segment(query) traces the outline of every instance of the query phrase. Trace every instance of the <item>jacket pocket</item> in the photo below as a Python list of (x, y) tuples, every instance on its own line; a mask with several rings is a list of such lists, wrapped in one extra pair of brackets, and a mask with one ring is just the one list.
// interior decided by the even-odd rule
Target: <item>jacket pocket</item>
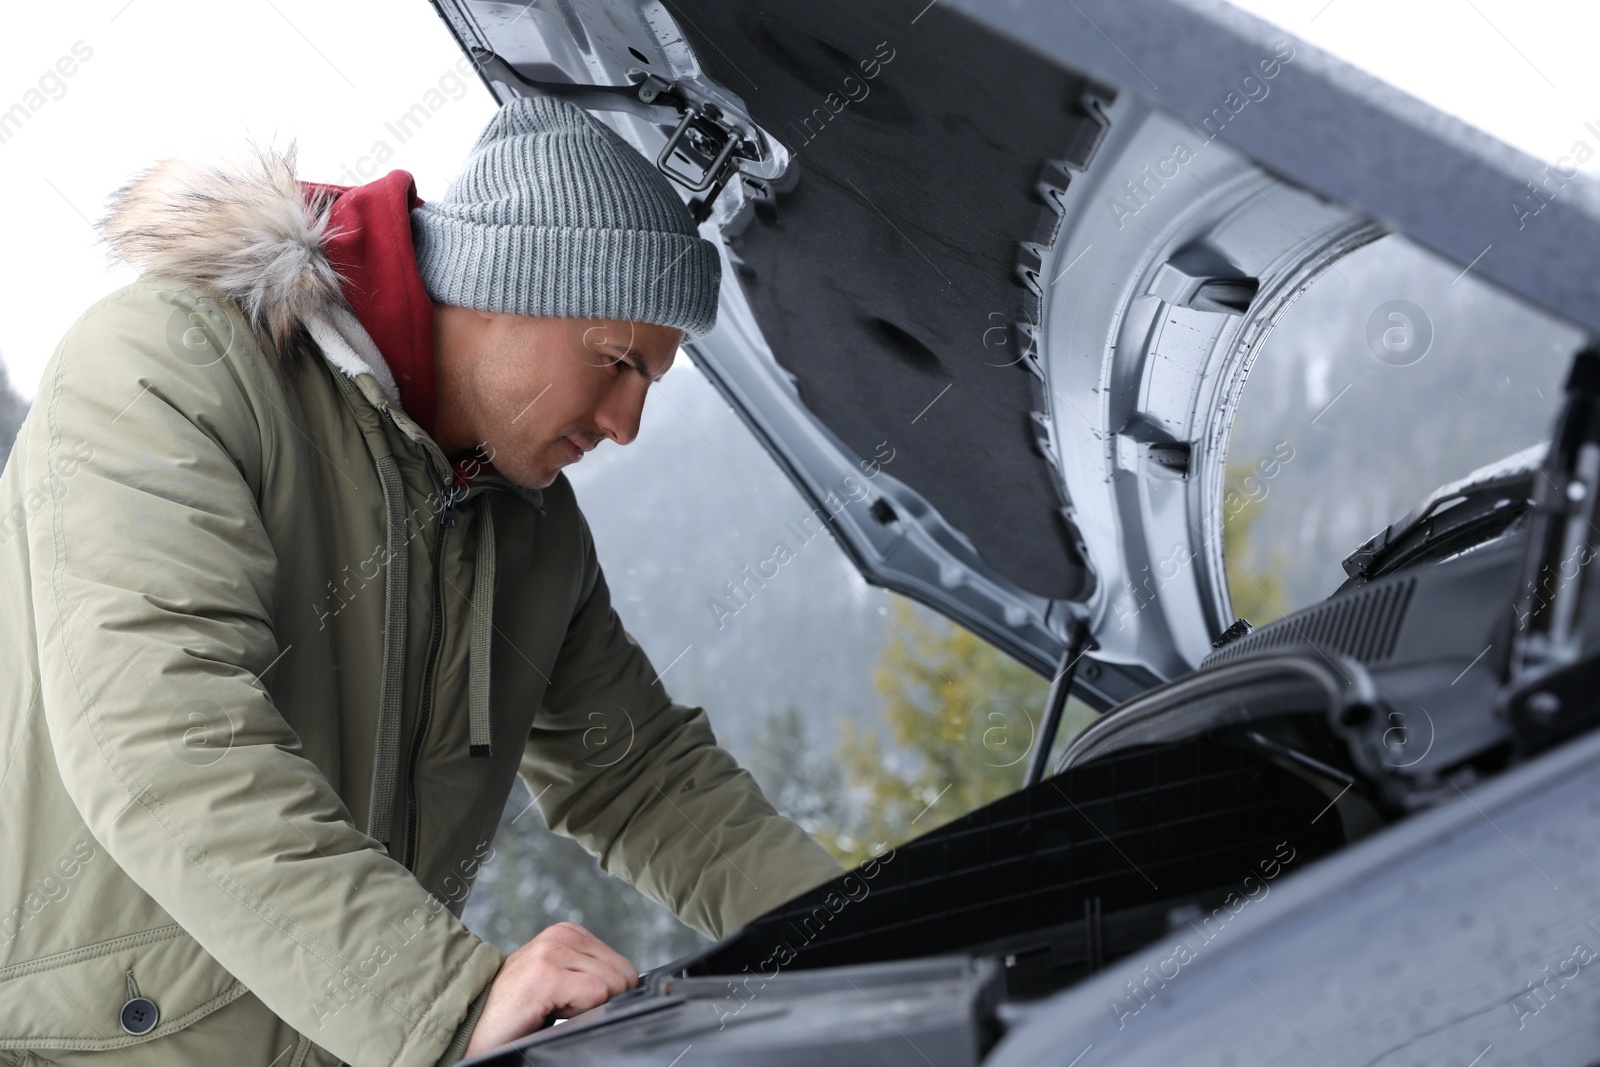
[(7, 1006), (0, 1024), (0, 1049), (74, 1050), (91, 1051), (121, 1048), (175, 1033), (248, 991), (176, 923), (15, 964), (0, 970), (0, 1002)]

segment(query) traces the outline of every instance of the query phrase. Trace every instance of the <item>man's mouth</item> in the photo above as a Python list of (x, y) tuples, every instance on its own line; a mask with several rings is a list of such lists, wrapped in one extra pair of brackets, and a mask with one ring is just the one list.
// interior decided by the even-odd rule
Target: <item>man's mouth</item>
[(594, 445), (585, 445), (572, 436), (562, 437), (562, 441), (568, 450), (572, 460), (576, 461), (581, 459), (586, 452), (592, 449)]

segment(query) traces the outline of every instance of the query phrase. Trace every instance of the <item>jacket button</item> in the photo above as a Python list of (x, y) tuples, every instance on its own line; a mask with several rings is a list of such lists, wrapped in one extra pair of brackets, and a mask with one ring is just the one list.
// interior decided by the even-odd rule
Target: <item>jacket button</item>
[(128, 1034), (135, 1036), (142, 1036), (151, 1032), (157, 1025), (159, 1018), (159, 1007), (147, 997), (140, 996), (127, 1000), (121, 1009), (120, 1018), (122, 1029)]

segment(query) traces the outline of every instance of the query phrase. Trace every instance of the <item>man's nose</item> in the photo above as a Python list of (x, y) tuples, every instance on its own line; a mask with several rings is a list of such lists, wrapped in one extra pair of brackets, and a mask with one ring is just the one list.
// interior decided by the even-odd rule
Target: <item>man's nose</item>
[(633, 388), (619, 388), (609, 391), (596, 413), (597, 428), (619, 445), (627, 445), (637, 437), (646, 391), (643, 387)]

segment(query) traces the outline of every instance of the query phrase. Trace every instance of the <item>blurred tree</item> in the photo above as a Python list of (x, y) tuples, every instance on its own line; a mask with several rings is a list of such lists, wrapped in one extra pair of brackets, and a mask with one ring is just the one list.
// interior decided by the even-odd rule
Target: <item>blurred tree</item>
[[(705, 939), (628, 884), (601, 871), (596, 860), (577, 843), (548, 831), (525, 788), (514, 787), (494, 838), (494, 857), (481, 868), (463, 918), (474, 931), (508, 953), (546, 927), (560, 921), (578, 922), (643, 970), (668, 962), (706, 944)], [(816, 751), (804, 716), (793, 706), (763, 718), (746, 765), (776, 808), (811, 832), (840, 824), (845, 807), (840, 770), (823, 751)]]
[(815, 749), (805, 718), (797, 707), (791, 706), (781, 712), (768, 715), (759, 727), (747, 766), (768, 799), (782, 813), (813, 834), (840, 826), (847, 816), (841, 769), (826, 753)]
[(887, 748), (874, 730), (859, 731), (846, 722), (837, 757), (860, 802), (858, 811), (833, 828), (821, 827), (815, 836), (847, 866), (855, 866), (875, 854), (874, 844), (897, 845), (1020, 788), (1048, 694), (1049, 682), (964, 629), (943, 622), (925, 622), (904, 599), (896, 598), (891, 618), (896, 633), (881, 656), (873, 681), (886, 701), (886, 718), (896, 750)]
[(578, 843), (549, 831), (526, 789), (519, 783), (512, 791), (495, 834), (492, 857), (481, 867), (462, 919), (478, 935), (508, 953), (545, 928), (563, 920), (579, 923), (633, 963), (642, 971), (670, 961), (708, 943), (706, 939), (625, 882), (604, 873), (596, 861)]
[(1260, 465), (1230, 463), (1226, 469), (1223, 514), (1224, 561), (1234, 616), (1248, 619), (1255, 628), (1280, 618), (1285, 612), (1285, 559), (1281, 548), (1274, 547), (1269, 565), (1264, 570), (1255, 562), (1256, 552), (1250, 542), (1251, 530), (1261, 517), (1266, 500), (1271, 497), (1272, 481), (1263, 478)]
[(29, 404), (17, 394), (11, 386), (4, 362), (0, 359), (0, 471), (3, 469), (11, 451), (17, 434), (29, 408)]

